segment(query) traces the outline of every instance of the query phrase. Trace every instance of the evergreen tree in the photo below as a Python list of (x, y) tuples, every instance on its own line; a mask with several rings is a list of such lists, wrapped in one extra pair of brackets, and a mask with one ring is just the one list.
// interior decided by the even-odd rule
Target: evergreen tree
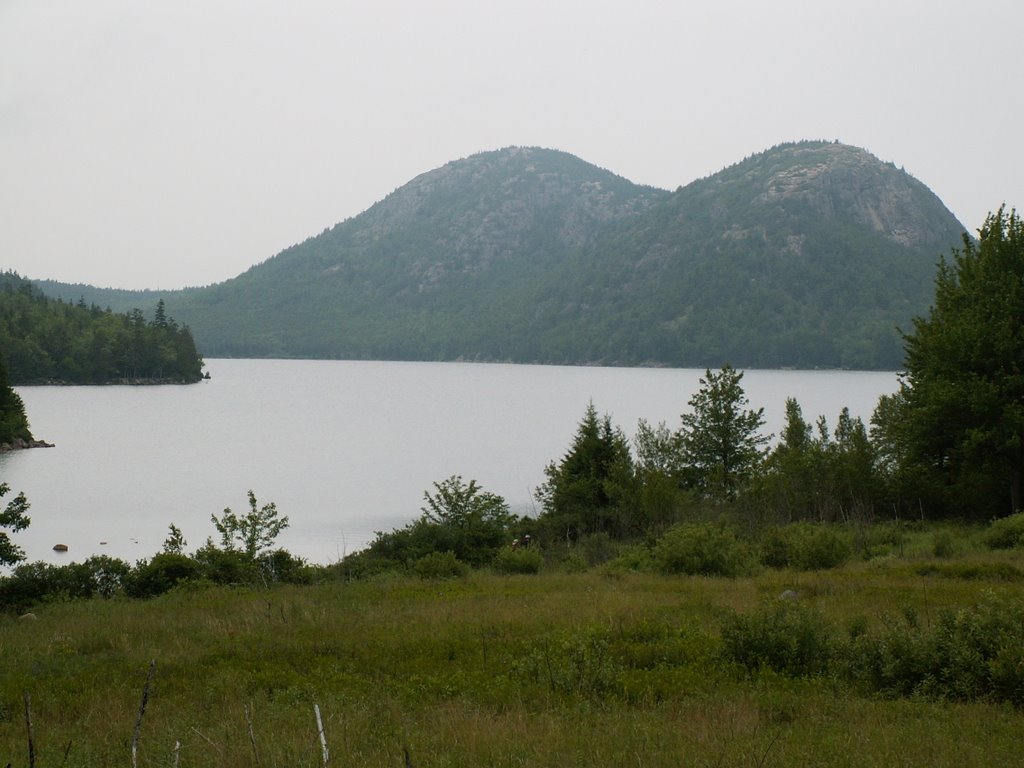
[(916, 318), (913, 331), (906, 336), (906, 365), (905, 410), (898, 434), (906, 441), (908, 456), (952, 489), (953, 512), (987, 515), (1000, 511), (1007, 513), (1021, 510), (1021, 479), (1024, 463), (1024, 227), (1018, 213), (1001, 208), (984, 221), (977, 243), (965, 235), (962, 250), (954, 250), (952, 263), (941, 261), (937, 278), (935, 302), (927, 318)]
[(588, 406), (568, 452), (558, 464), (551, 462), (545, 469), (546, 481), (537, 489), (536, 496), (543, 508), (541, 519), (554, 534), (574, 540), (583, 535), (600, 531), (618, 535), (623, 533), (622, 502), (632, 484), (633, 465), (627, 440), (620, 430), (613, 427), (609, 415), (599, 418), (592, 402)]
[(764, 458), (764, 447), (769, 438), (758, 433), (764, 423), (762, 407), (755, 411), (746, 409), (748, 402), (741, 385), (743, 374), (727, 364), (716, 374), (707, 369), (698, 391), (689, 402), (692, 411), (683, 414), (679, 437), (684, 465), (696, 487), (707, 496), (720, 499), (733, 499), (744, 482), (750, 479)]
[(0, 444), (12, 442), (18, 440), (33, 440), (21, 397), (14, 391), (9, 382), (6, 368), (0, 360)]

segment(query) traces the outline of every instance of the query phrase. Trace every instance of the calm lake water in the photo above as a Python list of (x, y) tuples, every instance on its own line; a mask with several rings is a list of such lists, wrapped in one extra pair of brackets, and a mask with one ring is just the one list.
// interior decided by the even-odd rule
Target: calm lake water
[[(215, 532), (209, 518), (227, 507), (245, 513), (249, 488), (261, 504), (272, 501), (291, 522), (278, 544), (314, 562), (330, 563), (367, 544), (377, 531), (396, 528), (419, 516), (424, 490), (455, 473), (505, 497), (515, 512), (533, 513), (532, 491), (543, 479), (543, 466), (565, 454), (589, 400), (632, 438), (639, 418), (676, 428), (703, 370), (597, 368), (482, 364), (252, 360), (207, 360), (211, 380), (191, 386), (19, 387), (35, 435), (57, 447), (0, 455), (0, 478), (30, 498), (32, 526), (13, 537), (32, 561), (67, 562), (103, 553), (133, 561), (159, 552), (171, 522), (181, 528), (192, 550)], [(780, 431), (786, 397), (797, 397), (809, 422), (824, 414), (832, 427), (842, 406), (868, 420), (879, 396), (897, 389), (896, 373), (749, 370), (742, 381), (752, 407), (764, 407), (768, 433)], [(62, 555), (52, 552), (54, 543), (66, 543), (71, 551)]]

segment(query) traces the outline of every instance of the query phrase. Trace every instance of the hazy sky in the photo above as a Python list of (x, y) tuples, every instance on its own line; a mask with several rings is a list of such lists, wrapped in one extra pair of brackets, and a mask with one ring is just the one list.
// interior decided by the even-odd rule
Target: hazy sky
[(170, 288), (221, 281), (363, 210), (413, 177), (462, 156), (515, 144), (561, 149), (637, 182), (672, 190), (783, 141), (838, 138), (903, 167), (933, 189), (971, 232), (1003, 202), (1024, 209), (1024, 154), (1021, 150), (1024, 5), (1017, 0), (857, 0), (578, 1), (539, 0), (287, 0), (0, 0), (0, 267), (32, 277), (119, 287)]

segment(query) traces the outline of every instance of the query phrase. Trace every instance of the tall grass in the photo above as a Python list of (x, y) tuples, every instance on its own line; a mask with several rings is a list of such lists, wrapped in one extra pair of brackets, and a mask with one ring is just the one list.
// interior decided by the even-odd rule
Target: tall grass
[(322, 760), (313, 707), (319, 705), (333, 765), (404, 766), (406, 749), (414, 766), (586, 766), (1011, 765), (1017, 757), (1024, 712), (985, 697), (953, 702), (940, 696), (880, 696), (815, 668), (805, 676), (733, 663), (723, 651), (722, 631), (733, 618), (772, 609), (783, 590), (795, 592), (802, 613), (828, 623), (831, 638), (872, 637), (912, 615), (923, 631), (941, 625), (941, 616), (990, 600), (1021, 600), (1020, 583), (987, 576), (995, 562), (1019, 569), (1020, 554), (1015, 551), (975, 554), (954, 562), (984, 566), (979, 575), (921, 573), (922, 560), (882, 558), (825, 571), (766, 570), (749, 577), (670, 576), (614, 571), (507, 576), (475, 572), (464, 578), (437, 580), (408, 576), (267, 590), (183, 587), (148, 601), (116, 599), (51, 604), (35, 610), (37, 619), (0, 618), (0, 764), (29, 765), (23, 696), (31, 695), (37, 766), (125, 766), (149, 661), (156, 660), (156, 673), (139, 736), (139, 766), (173, 766), (176, 752), (181, 766), (321, 766)]

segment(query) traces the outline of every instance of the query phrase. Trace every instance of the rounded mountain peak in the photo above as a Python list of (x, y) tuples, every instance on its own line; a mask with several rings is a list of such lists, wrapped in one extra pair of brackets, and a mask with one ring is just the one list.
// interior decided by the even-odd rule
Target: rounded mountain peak
[[(804, 141), (780, 145), (750, 157), (715, 175), (689, 185), (698, 197), (709, 196), (737, 200), (746, 212), (758, 219), (770, 211), (792, 215), (806, 214), (825, 222), (841, 222), (867, 228), (903, 246), (918, 249), (945, 248), (965, 230), (934, 193), (903, 169), (882, 161), (864, 149), (838, 142)], [(712, 208), (722, 215), (726, 211), (720, 201)]]

